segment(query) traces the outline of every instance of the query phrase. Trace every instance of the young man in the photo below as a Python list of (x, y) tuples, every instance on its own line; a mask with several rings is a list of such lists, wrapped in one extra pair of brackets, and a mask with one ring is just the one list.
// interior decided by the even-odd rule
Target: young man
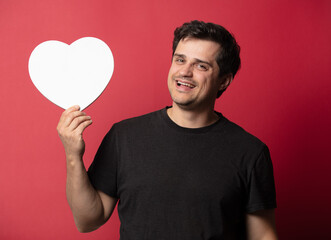
[(267, 146), (214, 110), (215, 101), (229, 85), (240, 66), (239, 47), (231, 34), (224, 28), (216, 24), (193, 21), (176, 29), (173, 47), (173, 57), (168, 78), (168, 87), (173, 101), (172, 106), (143, 116), (116, 123), (105, 137), (87, 174), (82, 160), (85, 146), (82, 137), (83, 130), (91, 124), (91, 118), (82, 113), (76, 105), (63, 112), (58, 125), (58, 131), (66, 152), (67, 164), (67, 197), (79, 231), (84, 232), (95, 230), (108, 220), (117, 202), (121, 225), (120, 234), (122, 240), (133, 239), (169, 240), (236, 239), (277, 239), (275, 230), (274, 209), (276, 205), (272, 165)]

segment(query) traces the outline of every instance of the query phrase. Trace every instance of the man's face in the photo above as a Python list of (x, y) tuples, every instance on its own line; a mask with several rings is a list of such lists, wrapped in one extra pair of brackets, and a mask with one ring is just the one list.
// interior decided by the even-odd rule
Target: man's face
[(168, 77), (168, 87), (174, 104), (175, 104), (182, 108), (189, 109), (196, 109), (213, 108), (216, 98), (218, 90), (222, 89), (221, 80), (218, 75), (219, 73), (219, 68), (216, 61), (220, 47), (218, 43), (211, 41), (192, 38), (187, 38), (181, 40), (178, 44), (173, 57)]

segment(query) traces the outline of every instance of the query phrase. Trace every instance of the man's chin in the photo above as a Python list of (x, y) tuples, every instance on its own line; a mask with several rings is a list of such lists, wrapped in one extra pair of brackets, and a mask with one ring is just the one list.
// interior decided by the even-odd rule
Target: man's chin
[(177, 105), (179, 108), (187, 110), (192, 109), (194, 106), (193, 101), (173, 101), (173, 103)]
[(194, 99), (186, 97), (180, 96), (179, 97), (175, 95), (173, 96), (171, 95), (174, 105), (175, 104), (179, 107), (185, 109), (189, 109), (194, 106), (194, 101), (195, 103)]

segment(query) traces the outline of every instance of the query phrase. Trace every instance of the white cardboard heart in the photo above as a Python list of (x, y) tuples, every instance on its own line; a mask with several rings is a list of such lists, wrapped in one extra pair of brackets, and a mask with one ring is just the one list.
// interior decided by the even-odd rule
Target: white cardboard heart
[(104, 90), (109, 82), (114, 70), (114, 61), (112, 53), (106, 43), (99, 39), (91, 37), (85, 37), (75, 41), (71, 45), (58, 41), (53, 40), (44, 42), (38, 45), (31, 53), (28, 66), (31, 79), (36, 88), (49, 100), (62, 108), (66, 109), (71, 106), (75, 105), (79, 105), (82, 111), (97, 99)]

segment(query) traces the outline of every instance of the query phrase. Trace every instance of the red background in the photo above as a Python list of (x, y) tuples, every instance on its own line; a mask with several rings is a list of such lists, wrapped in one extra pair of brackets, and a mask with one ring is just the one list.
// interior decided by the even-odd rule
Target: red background
[(278, 208), (276, 212), (278, 233), (281, 239), (324, 239), (329, 235), (331, 191), (330, 174), (330, 97), (331, 77), (330, 58), (331, 48), (330, 19), (331, 5), (329, 0), (301, 1), (274, 0), (268, 1), (259, 0), (245, 1), (234, 0), (182, 1), (176, 0), (142, 1), (132, 0), (114, 1), (104, 0), (18, 1), (0, 0), (0, 111), (0, 136), (0, 239), (118, 239), (119, 224), (117, 211), (101, 229), (89, 234), (77, 233), (65, 195), (65, 178), (66, 174), (64, 152), (56, 131), (56, 126), (62, 110), (42, 96), (31, 82), (28, 73), (28, 58), (35, 46), (46, 40), (59, 40), (69, 44), (82, 37), (89, 36), (98, 37), (107, 43), (113, 51), (115, 62), (115, 70), (109, 85), (99, 99), (86, 110), (94, 122), (85, 133), (86, 145), (85, 164), (89, 165), (104, 135), (114, 122), (156, 110), (171, 104), (166, 83), (171, 57), (171, 43), (174, 29), (186, 21), (196, 19), (219, 23), (233, 32), (242, 48), (242, 68), (229, 88), (217, 103), (216, 109), (258, 137), (269, 146), (273, 160), (277, 192)]

